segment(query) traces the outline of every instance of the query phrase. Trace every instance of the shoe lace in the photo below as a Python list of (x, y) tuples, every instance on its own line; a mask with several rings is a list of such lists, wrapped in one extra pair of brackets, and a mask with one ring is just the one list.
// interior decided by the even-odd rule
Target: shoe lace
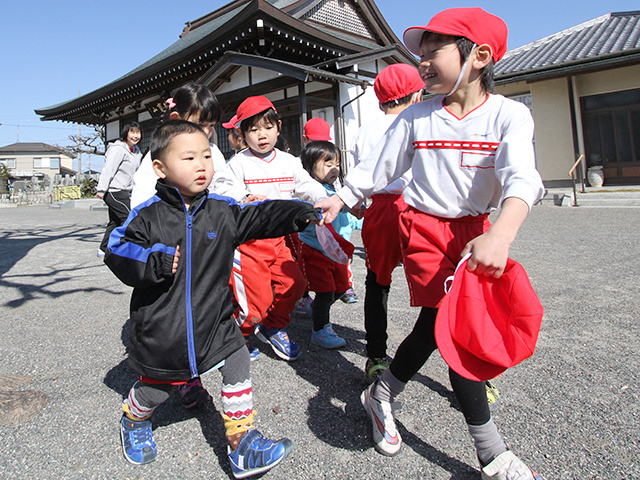
[(527, 480), (531, 478), (531, 472), (529, 468), (520, 461), (514, 459), (509, 465), (505, 473), (506, 480)]
[(152, 431), (150, 427), (146, 427), (131, 431), (131, 440), (133, 445), (138, 446), (150, 445), (152, 437)]

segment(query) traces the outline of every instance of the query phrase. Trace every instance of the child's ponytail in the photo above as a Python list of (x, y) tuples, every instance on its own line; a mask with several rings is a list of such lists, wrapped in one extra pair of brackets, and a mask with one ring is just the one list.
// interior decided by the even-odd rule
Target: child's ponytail
[(170, 117), (171, 113), (176, 112), (180, 119), (187, 119), (193, 116), (197, 116), (199, 123), (219, 123), (222, 115), (220, 105), (215, 95), (209, 88), (204, 85), (193, 83), (189, 83), (179, 88), (172, 97), (166, 100), (166, 109), (162, 121), (167, 121)]

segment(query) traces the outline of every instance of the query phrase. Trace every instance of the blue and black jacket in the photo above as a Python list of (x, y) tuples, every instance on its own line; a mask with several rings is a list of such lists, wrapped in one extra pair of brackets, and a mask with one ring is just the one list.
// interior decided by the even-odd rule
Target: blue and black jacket
[[(310, 204), (296, 200), (275, 200), (253, 203), (241, 206), (233, 199), (203, 192), (192, 201), (188, 211), (178, 190), (158, 180), (156, 195), (133, 210), (125, 223), (111, 233), (104, 262), (122, 282), (134, 287), (130, 307), (130, 338), (129, 361), (134, 371), (149, 378), (160, 380), (185, 380), (207, 371), (244, 345), (243, 337), (233, 318), (233, 297), (229, 285), (235, 247), (251, 239), (279, 237), (305, 228), (309, 220), (319, 220), (320, 214)], [(180, 256), (176, 275), (171, 272), (176, 245), (180, 245)]]

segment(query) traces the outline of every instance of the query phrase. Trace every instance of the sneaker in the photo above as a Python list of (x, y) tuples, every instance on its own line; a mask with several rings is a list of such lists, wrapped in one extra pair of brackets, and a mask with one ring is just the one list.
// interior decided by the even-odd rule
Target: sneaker
[(180, 385), (178, 388), (178, 392), (183, 406), (187, 409), (191, 409), (200, 407), (212, 400), (210, 395), (203, 386), (200, 377), (194, 377), (184, 384)]
[(269, 343), (276, 354), (281, 358), (288, 361), (294, 361), (299, 357), (301, 352), (299, 346), (294, 342), (289, 339), (287, 332), (283, 329), (274, 328), (270, 329), (265, 328), (261, 323), (255, 330), (255, 334), (258, 339), (265, 343)]
[(105, 252), (103, 251), (99, 248), (97, 251), (96, 256), (99, 258), (101, 258), (105, 256)]
[(287, 457), (293, 448), (293, 444), (290, 440), (286, 438), (275, 441), (266, 438), (255, 429), (251, 429), (246, 432), (242, 438), (236, 450), (232, 451), (230, 446), (228, 446), (228, 456), (231, 464), (232, 472), (235, 478), (243, 478), (264, 472), (279, 464), (283, 459)]
[(368, 358), (365, 367), (365, 380), (369, 383), (376, 381), (389, 366), (389, 360), (387, 356), (382, 358)]
[(534, 472), (517, 457), (511, 451), (507, 450), (498, 456), (490, 463), (482, 469), (481, 474), (482, 480), (544, 480), (542, 476)]
[(499, 391), (491, 381), (486, 381), (486, 391), (489, 408), (490, 412), (494, 412), (499, 409), (501, 400)]
[(320, 331), (312, 331), (311, 339), (311, 343), (322, 347), (328, 349), (333, 349), (342, 347), (346, 345), (346, 342), (343, 338), (339, 337), (333, 329), (331, 324), (327, 323)]
[(295, 312), (307, 315), (307, 316), (312, 317), (312, 306), (313, 300), (310, 296), (306, 296), (299, 299), (296, 303)]
[(156, 445), (153, 439), (152, 427), (151, 422), (147, 420), (141, 421), (132, 421), (123, 414), (121, 421), (121, 441), (125, 458), (131, 463), (136, 465), (145, 464), (152, 462), (156, 459), (157, 451)]
[(249, 352), (250, 357), (250, 361), (255, 361), (259, 359), (260, 357), (260, 352), (257, 348), (253, 347), (252, 343), (250, 340), (249, 336), (245, 336), (245, 340), (247, 348)]
[(358, 299), (357, 295), (355, 293), (351, 287), (340, 297), (340, 300), (344, 302), (345, 303), (350, 304), (357, 303)]
[(363, 406), (371, 418), (373, 425), (373, 437), (375, 444), (375, 449), (382, 454), (389, 456), (395, 455), (399, 452), (402, 445), (402, 440), (400, 435), (396, 428), (393, 412), (401, 408), (399, 402), (395, 402), (391, 403), (378, 401), (370, 395), (376, 383), (374, 383), (362, 392), (360, 399)]

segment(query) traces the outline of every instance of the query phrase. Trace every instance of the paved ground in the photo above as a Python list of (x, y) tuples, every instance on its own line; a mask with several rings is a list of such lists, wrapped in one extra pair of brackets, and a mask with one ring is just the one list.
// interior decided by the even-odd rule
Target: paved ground
[[(140, 468), (126, 463), (120, 451), (118, 428), (120, 402), (135, 378), (127, 366), (126, 353), (129, 288), (122, 286), (95, 255), (107, 213), (80, 209), (51, 210), (43, 207), (0, 209), (0, 412), (11, 407), (7, 399), (31, 395), (46, 407), (30, 419), (28, 410), (13, 418), (0, 417), (0, 478), (77, 479), (148, 478), (230, 478), (218, 400), (197, 414), (185, 412), (173, 398), (158, 410), (153, 419), (160, 458), (154, 463)], [(536, 205), (512, 250), (512, 257), (524, 264), (546, 309), (536, 355), (495, 380), (502, 393), (502, 406), (494, 418), (512, 449), (549, 479), (640, 479), (639, 381), (640, 257), (638, 253), (638, 208), (564, 208)], [(340, 351), (322, 351), (310, 346), (310, 319), (296, 316), (289, 331), (304, 350), (300, 361), (289, 364), (276, 359), (267, 350), (251, 368), (259, 429), (275, 437), (290, 436), (296, 447), (288, 460), (263, 477), (271, 479), (478, 479), (474, 450), (450, 388), (443, 360), (435, 354), (403, 394), (398, 424), (406, 443), (400, 455), (392, 458), (382, 457), (371, 448), (370, 423), (357, 398), (363, 388), (364, 340), (361, 303), (346, 306), (340, 302), (331, 311), (337, 331), (348, 339), (348, 347)], [(418, 310), (410, 308), (402, 271), (397, 269), (390, 299), (390, 353), (411, 329)], [(354, 266), (357, 293), (363, 294), (364, 266), (361, 247), (357, 249)], [(203, 379), (215, 398), (221, 381), (216, 372)]]

